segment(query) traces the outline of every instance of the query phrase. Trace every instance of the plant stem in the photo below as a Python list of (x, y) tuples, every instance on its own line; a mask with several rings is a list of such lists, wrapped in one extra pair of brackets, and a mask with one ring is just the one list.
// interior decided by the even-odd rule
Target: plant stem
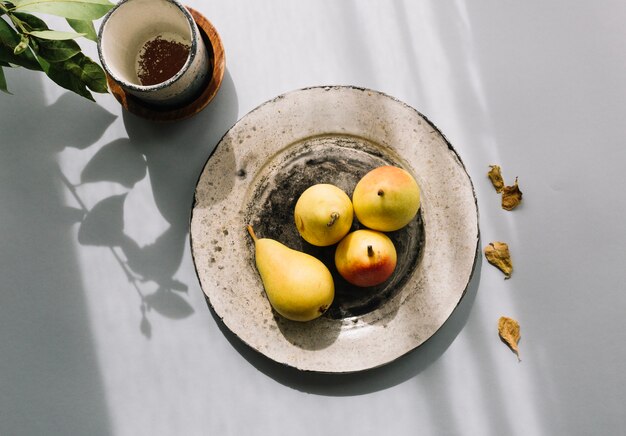
[(29, 34), (29, 30), (24, 27), (25, 22), (23, 22), (12, 14), (12, 13), (7, 10), (7, 14), (18, 30), (21, 30), (21, 33), (25, 34)]
[(339, 219), (340, 215), (338, 212), (332, 212), (330, 216), (331, 217), (329, 221), (326, 225), (329, 227), (333, 226), (335, 222)]
[(251, 225), (248, 225), (247, 228), (248, 232), (254, 241), (256, 243), (258, 239)]

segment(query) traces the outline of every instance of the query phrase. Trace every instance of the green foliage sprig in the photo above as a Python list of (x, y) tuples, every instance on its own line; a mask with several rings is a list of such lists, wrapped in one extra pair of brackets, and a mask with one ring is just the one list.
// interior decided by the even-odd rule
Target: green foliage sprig
[[(55, 83), (88, 99), (94, 100), (90, 91), (101, 93), (108, 92), (105, 73), (99, 65), (84, 54), (75, 39), (81, 37), (96, 41), (97, 37), (93, 22), (107, 13), (114, 5), (108, 0), (13, 0), (0, 2), (0, 90), (9, 93), (3, 68), (21, 67), (45, 73)], [(49, 29), (46, 22), (31, 13), (49, 14), (64, 17), (73, 31), (59, 31)]]

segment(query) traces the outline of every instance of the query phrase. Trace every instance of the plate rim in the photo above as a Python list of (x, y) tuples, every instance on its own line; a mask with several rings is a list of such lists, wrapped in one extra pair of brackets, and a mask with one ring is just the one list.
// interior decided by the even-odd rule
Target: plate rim
[[(194, 187), (189, 217), (189, 249), (200, 289), (209, 309), (227, 331), (248, 348), (272, 362), (286, 368), (290, 368), (305, 373), (334, 374), (347, 374), (365, 371), (381, 367), (401, 359), (430, 341), (449, 321), (466, 295), (474, 277), (480, 258), (480, 242), (481, 238), (480, 223), (480, 212), (474, 183), (461, 157), (450, 141), (434, 122), (416, 108), (393, 96), (381, 91), (354, 85), (316, 85), (296, 89), (282, 93), (257, 105), (243, 115), (225, 131), (216, 144), (200, 169)], [(266, 106), (291, 95), (313, 90), (322, 90), (327, 91), (335, 89), (352, 90), (371, 93), (390, 100), (413, 112), (431, 126), (441, 138), (458, 163), (469, 184), (476, 216), (475, 234), (471, 237), (475, 239), (475, 246), (472, 252), (472, 264), (467, 280), (459, 297), (451, 311), (434, 331), (426, 338), (415, 346), (409, 348), (393, 358), (377, 364), (354, 369), (330, 370), (303, 368), (291, 363), (275, 359), (259, 350), (242, 338), (238, 332), (230, 328), (223, 316), (215, 307), (208, 294), (204, 291), (198, 267), (194, 246), (194, 236), (191, 228), (197, 203), (197, 189), (204, 173), (211, 160), (225, 139), (234, 130), (251, 114)]]

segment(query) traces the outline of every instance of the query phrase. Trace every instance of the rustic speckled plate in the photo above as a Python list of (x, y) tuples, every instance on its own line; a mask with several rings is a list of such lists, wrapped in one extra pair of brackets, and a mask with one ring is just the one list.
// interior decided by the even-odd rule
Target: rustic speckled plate
[[(197, 273), (210, 305), (231, 331), (247, 344), (275, 361), (303, 370), (325, 372), (354, 372), (383, 365), (413, 350), (434, 334), (449, 317), (465, 293), (475, 265), (479, 237), (477, 208), (472, 183), (457, 154), (443, 136), (424, 116), (402, 102), (376, 91), (351, 87), (315, 87), (287, 93), (263, 104), (239, 120), (222, 139), (201, 173), (196, 189), (191, 221), (191, 246)], [(386, 283), (370, 289), (353, 288), (337, 275), (333, 263), (333, 248), (313, 247), (300, 238), (293, 222), (293, 208), (300, 193), (313, 183), (333, 183), (351, 194), (356, 183), (368, 170), (384, 164), (402, 166), (413, 174), (422, 190), (422, 204), (417, 217), (405, 228), (390, 234), (398, 252), (398, 265), (394, 274)], [(336, 299), (324, 317), (308, 323), (290, 322), (274, 313), (266, 297), (254, 261), (254, 245), (245, 229), (251, 223), (258, 236), (273, 238), (290, 247), (316, 255), (328, 265), (335, 278)]]

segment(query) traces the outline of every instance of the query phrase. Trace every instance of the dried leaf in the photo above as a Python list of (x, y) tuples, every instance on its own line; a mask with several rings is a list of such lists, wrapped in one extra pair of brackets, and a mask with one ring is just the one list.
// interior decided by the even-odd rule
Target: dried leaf
[(518, 343), (520, 339), (520, 328), (519, 324), (516, 320), (506, 317), (500, 317), (498, 324), (498, 330), (500, 338), (502, 339), (517, 356), (520, 361)]
[(501, 174), (501, 170), (500, 166), (496, 165), (490, 165), (490, 170), (487, 174), (493, 185), (497, 193), (499, 193), (503, 190), (504, 186), (504, 182)]
[(505, 279), (510, 279), (513, 268), (508, 246), (506, 243), (497, 241), (488, 244), (484, 249), (484, 253), (488, 262), (500, 269), (505, 275)]
[(519, 188), (517, 177), (513, 186), (505, 186), (502, 191), (502, 208), (506, 210), (510, 211), (517, 207), (520, 203), (522, 199), (522, 193)]

